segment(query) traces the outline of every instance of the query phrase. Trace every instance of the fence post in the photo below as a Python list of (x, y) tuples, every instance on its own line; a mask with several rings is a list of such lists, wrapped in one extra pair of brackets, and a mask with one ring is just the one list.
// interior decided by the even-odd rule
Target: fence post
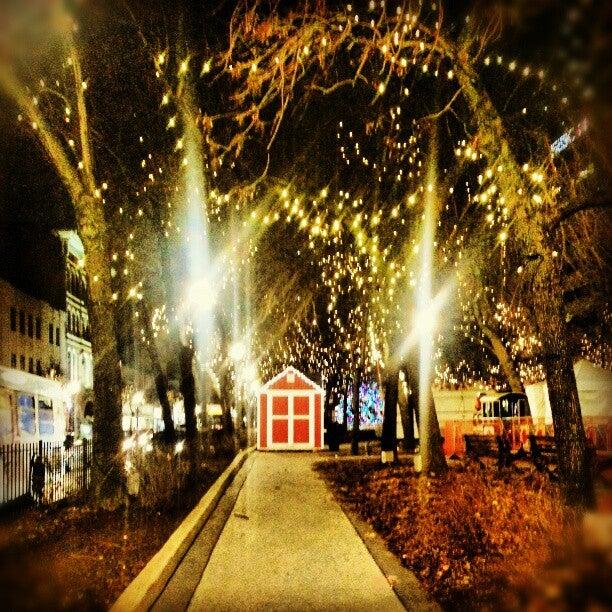
[(89, 476), (90, 478), (89, 469), (89, 440), (84, 440), (83, 453), (83, 464), (84, 490), (87, 490), (89, 487)]
[(85, 491), (86, 487), (86, 458), (87, 440), (83, 440), (80, 451), (79, 456), (79, 487), (81, 491)]

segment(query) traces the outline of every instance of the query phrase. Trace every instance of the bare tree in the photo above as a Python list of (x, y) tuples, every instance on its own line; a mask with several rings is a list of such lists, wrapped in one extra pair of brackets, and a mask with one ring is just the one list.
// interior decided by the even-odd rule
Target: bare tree
[[(93, 472), (92, 482), (94, 495), (98, 503), (112, 508), (122, 500), (123, 466), (120, 458), (121, 422), (122, 407), (121, 398), (122, 385), (116, 336), (115, 312), (109, 262), (111, 257), (110, 234), (105, 214), (102, 184), (97, 180), (86, 98), (88, 80), (82, 69), (78, 43), (74, 33), (75, 26), (67, 15), (50, 8), (57, 38), (67, 54), (66, 64), (70, 71), (63, 95), (46, 86), (36, 96), (18, 73), (17, 58), (8, 59), (6, 53), (0, 63), (0, 87), (3, 93), (17, 108), (22, 117), (30, 126), (33, 134), (60, 178), (68, 194), (75, 213), (77, 228), (85, 249), (85, 270), (88, 282), (90, 323), (92, 339), (94, 386)], [(57, 123), (57, 99), (66, 101), (65, 114), (70, 121)], [(44, 58), (50, 62), (62, 62), (60, 58)]]
[[(372, 14), (357, 15), (349, 8), (337, 12), (320, 4), (305, 4), (297, 9), (271, 13), (258, 3), (243, 3), (239, 7), (232, 22), (229, 45), (215, 78), (229, 73), (236, 86), (232, 108), (222, 116), (210, 116), (205, 124), (214, 159), (220, 163), (228, 156), (239, 156), (248, 142), (261, 138), (271, 151), (287, 120), (288, 110), (305, 106), (317, 96), (332, 96), (339, 91), (350, 92), (359, 90), (372, 100), (371, 130), (385, 123), (379, 108), (393, 117), (389, 124), (396, 127), (402, 96), (433, 72), (438, 81), (445, 74), (449, 85), (443, 88), (444, 101), (432, 110), (428, 109), (411, 117), (412, 133), (420, 131), (433, 119), (459, 117), (460, 127), (471, 135), (459, 148), (457, 165), (475, 162), (495, 184), (494, 199), (517, 230), (511, 238), (515, 253), (523, 253), (525, 288), (533, 292), (534, 323), (542, 346), (542, 361), (548, 382), (564, 493), (569, 504), (588, 505), (593, 498), (588, 455), (567, 337), (562, 278), (568, 235), (557, 220), (576, 205), (576, 191), (569, 176), (562, 189), (558, 188), (560, 165), (550, 156), (549, 142), (530, 133), (535, 152), (530, 154), (529, 166), (540, 168), (536, 187), (524, 169), (525, 144), (519, 127), (515, 134), (493, 102), (490, 91), (484, 84), (479, 73), (485, 51), (499, 31), (499, 22), (493, 21), (477, 29), (465, 28), (460, 34), (444, 28), (444, 4), (436, 6), (432, 14), (400, 7), (397, 12), (375, 7)], [(390, 149), (402, 145), (401, 138), (389, 136)], [(221, 123), (235, 127), (225, 131), (215, 130)], [(485, 201), (484, 187), (477, 188), (481, 203)], [(224, 133), (232, 136), (223, 142), (217, 137)], [(454, 175), (459, 181), (462, 170)]]

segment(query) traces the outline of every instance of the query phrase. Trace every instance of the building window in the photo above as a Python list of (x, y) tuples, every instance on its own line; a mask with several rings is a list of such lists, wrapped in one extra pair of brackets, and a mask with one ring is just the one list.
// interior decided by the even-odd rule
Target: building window
[(33, 317), (32, 315), (28, 315), (28, 322), (27, 326), (28, 330), (28, 336), (31, 338), (35, 337), (34, 336), (34, 330)]
[(38, 402), (39, 432), (41, 436), (49, 435), (50, 436), (54, 434), (54, 420), (52, 400), (41, 397)]
[(32, 357), (30, 357), (28, 361), (28, 369), (29, 373), (34, 373), (34, 361)]
[(12, 368), (16, 368), (17, 366), (17, 355), (14, 353), (12, 353), (11, 358), (11, 366)]
[(36, 435), (36, 421), (34, 396), (23, 394), (19, 394), (18, 399), (18, 417), (20, 433), (27, 433), (31, 435)]
[(36, 320), (36, 337), (39, 341), (41, 338), (41, 331), (42, 323), (40, 317), (37, 317)]
[(10, 312), (10, 327), (11, 331), (16, 331), (17, 327), (17, 311), (15, 307), (11, 307)]
[(54, 328), (53, 324), (49, 322), (48, 331), (49, 343), (53, 345)]
[(36, 374), (39, 376), (43, 376), (44, 373), (43, 372), (41, 362), (42, 361), (38, 360), (36, 362)]
[(59, 348), (60, 344), (60, 328), (58, 327), (56, 327), (56, 336), (55, 338), (56, 344)]
[(25, 362), (25, 357), (26, 356), (22, 355), (20, 357), (20, 368), (21, 370), (25, 370), (25, 366), (26, 360)]
[(25, 314), (23, 310), (19, 310), (19, 329), (21, 334), (25, 336)]

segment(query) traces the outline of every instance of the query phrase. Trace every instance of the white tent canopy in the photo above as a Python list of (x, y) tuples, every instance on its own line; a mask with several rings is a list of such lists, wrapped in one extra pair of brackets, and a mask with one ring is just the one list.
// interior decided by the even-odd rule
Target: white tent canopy
[[(612, 418), (612, 372), (599, 367), (584, 359), (575, 362), (574, 368), (582, 414), (583, 417)], [(471, 420), (474, 410), (474, 402), (479, 389), (446, 390), (434, 389), (433, 393), (437, 413), (440, 422)], [(536, 421), (543, 419), (546, 424), (552, 424), (552, 418), (546, 381), (526, 385), (525, 391), (528, 397), (532, 418)]]
[[(582, 417), (597, 417), (612, 418), (612, 372), (599, 367), (584, 359), (575, 362), (574, 366)], [(534, 419), (544, 418), (546, 424), (553, 423), (548, 395), (547, 383), (545, 381), (526, 386), (525, 390), (528, 397), (532, 415)]]

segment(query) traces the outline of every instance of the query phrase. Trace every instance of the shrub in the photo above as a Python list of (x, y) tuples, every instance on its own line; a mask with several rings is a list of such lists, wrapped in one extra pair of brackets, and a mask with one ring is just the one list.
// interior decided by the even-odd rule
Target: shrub
[(148, 508), (158, 508), (162, 506), (173, 507), (176, 502), (176, 497), (185, 487), (189, 471), (189, 463), (172, 454), (157, 449), (142, 456), (136, 465), (140, 484), (138, 496), (138, 503), (142, 506)]

